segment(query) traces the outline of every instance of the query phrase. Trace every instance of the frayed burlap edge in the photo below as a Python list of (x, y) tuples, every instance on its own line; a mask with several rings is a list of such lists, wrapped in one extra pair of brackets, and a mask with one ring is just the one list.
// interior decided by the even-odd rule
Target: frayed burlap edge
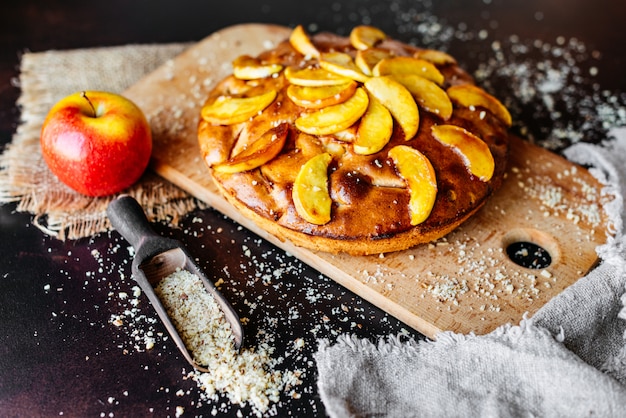
[[(60, 182), (47, 168), (40, 151), (39, 138), (42, 124), (51, 106), (66, 95), (83, 90), (103, 90), (121, 93), (142, 77), (186, 49), (187, 44), (169, 44), (165, 45), (133, 45), (62, 51), (49, 51), (38, 53), (24, 53), (21, 58), (20, 79), (14, 81), (22, 89), (18, 104), (21, 111), (21, 120), (12, 141), (0, 156), (0, 204), (16, 202), (16, 211), (32, 213), (34, 225), (47, 234), (62, 240), (84, 238), (109, 229), (110, 225), (105, 212), (108, 203), (115, 197), (92, 198), (76, 193)], [(148, 170), (139, 182), (124, 192), (136, 198), (144, 208), (150, 221), (166, 221), (175, 225), (181, 217), (198, 208), (206, 208), (205, 204)]]

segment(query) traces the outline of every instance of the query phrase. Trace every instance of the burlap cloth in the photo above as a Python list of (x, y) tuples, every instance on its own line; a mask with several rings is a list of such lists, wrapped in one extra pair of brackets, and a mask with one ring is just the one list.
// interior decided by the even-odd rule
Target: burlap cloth
[[(21, 121), (11, 142), (0, 156), (0, 203), (17, 202), (17, 211), (32, 213), (34, 224), (49, 235), (62, 239), (77, 239), (107, 230), (109, 225), (105, 210), (112, 197), (92, 198), (78, 194), (61, 183), (47, 168), (40, 152), (39, 136), (44, 119), (52, 105), (68, 94), (84, 90), (103, 90), (121, 93), (145, 75), (184, 50), (187, 44), (134, 45), (63, 51), (48, 51), (40, 53), (24, 53), (21, 59), (19, 80), (15, 80), (22, 89), (18, 104), (21, 109)], [(140, 181), (125, 192), (136, 198), (143, 206), (151, 221), (169, 221), (174, 225), (181, 216), (198, 207), (207, 206), (148, 170)]]

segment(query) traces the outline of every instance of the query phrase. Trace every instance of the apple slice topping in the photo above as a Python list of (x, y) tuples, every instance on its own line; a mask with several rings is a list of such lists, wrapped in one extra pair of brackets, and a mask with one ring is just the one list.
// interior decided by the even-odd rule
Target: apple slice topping
[(269, 90), (268, 92), (256, 96), (246, 97), (219, 96), (213, 101), (205, 105), (201, 110), (201, 117), (207, 122), (218, 125), (230, 125), (240, 123), (245, 121), (260, 113), (273, 102), (277, 95), (276, 90)]
[(277, 126), (269, 130), (243, 150), (226, 161), (218, 164), (213, 165), (213, 169), (218, 172), (225, 173), (236, 173), (254, 169), (259, 167), (270, 161), (277, 156), (284, 147), (289, 129), (288, 123), (282, 123)]
[(334, 138), (340, 141), (345, 142), (351, 143), (352, 141), (353, 143), (356, 138), (357, 130), (357, 124), (355, 124), (346, 129), (336, 132), (332, 134), (333, 138)]
[(309, 109), (319, 109), (344, 102), (354, 94), (358, 85), (354, 80), (347, 83), (328, 86), (313, 87), (307, 86), (300, 86), (292, 84), (287, 88), (287, 96), (297, 105)]
[(373, 76), (373, 68), (383, 59), (392, 57), (393, 55), (391, 52), (385, 49), (377, 48), (367, 48), (369, 49), (358, 50), (355, 57), (355, 63), (357, 67), (361, 70), (361, 72), (368, 76)]
[(243, 80), (252, 80), (264, 78), (271, 76), (280, 72), (284, 67), (280, 64), (274, 64), (270, 63), (266, 64), (262, 63), (259, 59), (246, 55), (242, 55), (235, 59), (232, 64), (233, 66), (233, 75), (237, 78)]
[(373, 47), (380, 42), (386, 39), (386, 34), (381, 30), (375, 27), (366, 25), (361, 25), (353, 28), (349, 36), (349, 39), (353, 47), (359, 50), (364, 50)]
[(398, 74), (393, 77), (407, 88), (421, 107), (427, 111), (437, 114), (445, 121), (451, 117), (453, 110), (453, 106), (451, 101), (447, 94), (443, 89), (433, 82), (416, 74)]
[(380, 77), (373, 77), (364, 83), (365, 88), (385, 106), (391, 113), (400, 126), (404, 134), (406, 140), (413, 138), (417, 132), (419, 124), (419, 114), (417, 105), (411, 93), (400, 83), (389, 77), (382, 76)]
[(369, 76), (365, 75), (355, 63), (352, 57), (348, 54), (340, 52), (328, 52), (321, 54), (319, 63), (321, 67), (337, 75), (342, 76), (364, 83), (369, 79)]
[(490, 180), (494, 172), (494, 159), (486, 143), (477, 136), (462, 128), (454, 125), (435, 125), (430, 129), (434, 137), (440, 142), (451, 147), (462, 158), (464, 163), (470, 172), (482, 181), (486, 182)]
[(372, 95), (369, 99), (369, 104), (367, 110), (361, 119), (353, 145), (355, 153), (363, 155), (368, 155), (373, 154), (383, 149), (390, 139), (393, 131), (393, 119), (389, 110), (381, 104), (379, 100)]
[(434, 168), (426, 156), (419, 151), (406, 145), (399, 145), (394, 147), (389, 151), (388, 155), (392, 159), (399, 174), (406, 182), (409, 192), (409, 209), (412, 225), (418, 225), (425, 221), (429, 216), (434, 205), (437, 194), (437, 182)]
[(302, 25), (298, 25), (290, 34), (289, 42), (294, 49), (306, 57), (314, 58), (318, 58), (320, 54), (319, 52), (312, 42), (308, 34)]
[(284, 74), (288, 81), (292, 84), (301, 86), (316, 87), (345, 84), (350, 82), (352, 79), (328, 71), (325, 69), (317, 67), (308, 67), (300, 69), (291, 67), (287, 67), (284, 72)]
[[(333, 160), (341, 161), (352, 151), (352, 158), (379, 153), (388, 148), (387, 170), (393, 179), (376, 187), (405, 187), (409, 194), (409, 216), (412, 225), (419, 225), (430, 217), (438, 192), (435, 170), (426, 156), (411, 146), (390, 144), (396, 122), (406, 141), (414, 138), (420, 128), (420, 110), (438, 115), (444, 123), (452, 118), (453, 106), (484, 108), (507, 125), (511, 126), (511, 117), (507, 109), (495, 98), (474, 85), (457, 85), (444, 90), (444, 74), (437, 68), (457, 63), (453, 57), (441, 51), (426, 49), (415, 50), (412, 56), (402, 55), (409, 51), (396, 49), (391, 45), (388, 49), (377, 46), (387, 38), (384, 32), (367, 25), (358, 26), (351, 31), (349, 40), (353, 48), (323, 52), (317, 48), (303, 27), (299, 25), (290, 33), (289, 44), (305, 59), (295, 58), (303, 64), (282, 65), (243, 55), (233, 61), (234, 83), (227, 96), (219, 96), (202, 107), (202, 118), (212, 124), (231, 125), (247, 121), (263, 112), (279, 96), (276, 89), (259, 94), (259, 79), (273, 77), (269, 84), (285, 87), (285, 94), (300, 112), (295, 119), (294, 143), (286, 147), (291, 122), (284, 122), (265, 132), (244, 148), (233, 147), (230, 159), (212, 165), (214, 172), (230, 174), (261, 168), (266, 178), (287, 179), (293, 184), (291, 196), (298, 216), (314, 225), (324, 225), (331, 220), (332, 201), (329, 188), (329, 166)], [(493, 157), (486, 143), (473, 134), (458, 126), (444, 124), (431, 126), (431, 136), (457, 154), (471, 175), (487, 183), (491, 179), (495, 169)]]
[(301, 167), (292, 188), (292, 196), (296, 211), (298, 215), (308, 222), (318, 225), (323, 225), (330, 221), (332, 201), (330, 197), (328, 185), (328, 167), (332, 158), (329, 153), (321, 153), (310, 159)]
[(413, 57), (420, 59), (425, 60), (437, 65), (456, 64), (457, 62), (455, 58), (448, 54), (444, 52), (439, 50), (429, 49), (422, 49), (414, 53)]
[(442, 85), (444, 81), (444, 76), (433, 63), (425, 60), (406, 56), (399, 56), (383, 59), (375, 66), (372, 72), (375, 76), (391, 75), (392, 76), (399, 74), (417, 74), (440, 85)]
[(368, 106), (369, 99), (367, 93), (361, 88), (357, 88), (353, 96), (344, 102), (339, 104), (323, 108), (310, 113), (303, 113), (295, 121), (296, 127), (303, 132), (314, 135), (329, 135), (346, 129), (358, 121), (365, 112)]
[(490, 112), (508, 127), (512, 126), (512, 118), (507, 108), (497, 99), (483, 90), (482, 88), (469, 84), (462, 84), (448, 88), (447, 93), (452, 101), (461, 106), (471, 108), (482, 107)]

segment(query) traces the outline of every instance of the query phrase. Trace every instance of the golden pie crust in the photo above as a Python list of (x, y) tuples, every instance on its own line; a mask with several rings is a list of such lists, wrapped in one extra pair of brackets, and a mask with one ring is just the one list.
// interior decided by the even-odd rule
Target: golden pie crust
[[(268, 70), (258, 78), (228, 76), (214, 88), (207, 99), (198, 128), (198, 136), (201, 154), (216, 185), (225, 198), (244, 215), (278, 238), (309, 249), (363, 255), (403, 250), (419, 244), (433, 241), (449, 233), (473, 215), (501, 185), (505, 171), (509, 147), (508, 132), (510, 116), (497, 100), (479, 88), (470, 91), (499, 104), (495, 109), (467, 93), (454, 98), (451, 92), (452, 113), (445, 118), (416, 99), (419, 116), (417, 133), (408, 139), (395, 113), (391, 137), (381, 150), (367, 156), (355, 152), (355, 134), (363, 118), (359, 118), (352, 126), (335, 133), (312, 134), (301, 131), (296, 125), (299, 117), (320, 110), (298, 105), (288, 96), (289, 80), (285, 73), (307, 68), (318, 69), (325, 53), (341, 52), (353, 58), (363, 49), (374, 48), (384, 56), (399, 57), (416, 57), (432, 63), (444, 78), (436, 84), (447, 93), (452, 86), (474, 86), (474, 81), (450, 55), (405, 44), (385, 36), (357, 49), (350, 38), (327, 33), (307, 37), (314, 50), (309, 54), (289, 39), (253, 58), (247, 57), (234, 64), (251, 62), (249, 70), (256, 66)], [(304, 164), (323, 152), (331, 156), (326, 173), (325, 191), (330, 200), (330, 218), (322, 223), (307, 221), (294, 202), (294, 183)], [(416, 150), (430, 162), (436, 181), (436, 193), (432, 207), (423, 220), (416, 224), (411, 212), (412, 197), (419, 198), (419, 191), (411, 189), (411, 183), (400, 171), (389, 151), (400, 144)], [(482, 178), (468, 168), (468, 157), (454, 147), (436, 138), (433, 127), (442, 125), (457, 127), (486, 144), (493, 160), (492, 172), (488, 178)], [(244, 98), (261, 96), (269, 91), (277, 92), (264, 109), (240, 122), (207, 117), (208, 110), (223, 98)], [(229, 161), (236, 161), (262, 136), (278, 153), (260, 165), (245, 169), (231, 164), (232, 171), (215, 169)], [(356, 80), (356, 87), (365, 89), (363, 80)], [(362, 79), (381, 77), (369, 74)], [(277, 146), (275, 138), (284, 138)]]

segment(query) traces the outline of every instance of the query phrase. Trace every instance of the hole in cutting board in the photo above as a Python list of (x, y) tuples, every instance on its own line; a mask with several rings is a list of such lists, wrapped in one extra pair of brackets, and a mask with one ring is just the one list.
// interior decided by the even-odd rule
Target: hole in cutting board
[(560, 254), (558, 245), (554, 238), (543, 232), (535, 229), (521, 228), (510, 230), (503, 239), (503, 245), (510, 260), (521, 267), (532, 269), (541, 269), (546, 268), (555, 263), (558, 259)]
[(507, 246), (506, 251), (509, 258), (515, 263), (525, 268), (538, 269), (548, 268), (551, 265), (552, 261), (551, 255), (542, 247), (536, 244), (529, 242), (515, 242)]

